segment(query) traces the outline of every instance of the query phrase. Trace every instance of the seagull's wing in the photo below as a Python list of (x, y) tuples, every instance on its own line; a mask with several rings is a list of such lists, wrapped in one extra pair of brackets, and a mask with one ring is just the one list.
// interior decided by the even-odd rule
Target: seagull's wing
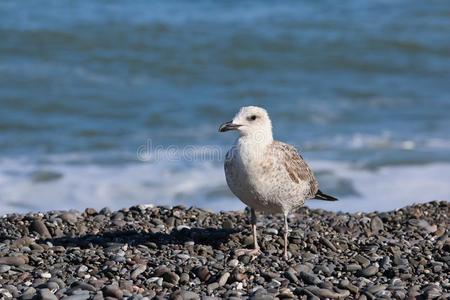
[(272, 145), (274, 153), (279, 157), (281, 163), (282, 163), (290, 178), (295, 184), (305, 183), (309, 184), (310, 189), (307, 197), (314, 198), (318, 191), (318, 183), (312, 171), (302, 157), (297, 151), (296, 148), (288, 144), (277, 141), (275, 141)]

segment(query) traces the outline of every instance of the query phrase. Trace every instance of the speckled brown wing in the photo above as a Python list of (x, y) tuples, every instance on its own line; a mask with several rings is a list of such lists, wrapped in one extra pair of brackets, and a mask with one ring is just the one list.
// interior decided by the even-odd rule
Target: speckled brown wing
[(288, 174), (290, 178), (293, 182), (298, 184), (307, 182), (310, 186), (310, 190), (307, 196), (309, 198), (314, 198), (318, 190), (318, 183), (311, 169), (303, 159), (296, 149), (292, 146), (278, 141), (274, 141), (272, 146), (274, 153), (278, 153), (281, 157), (279, 157)]

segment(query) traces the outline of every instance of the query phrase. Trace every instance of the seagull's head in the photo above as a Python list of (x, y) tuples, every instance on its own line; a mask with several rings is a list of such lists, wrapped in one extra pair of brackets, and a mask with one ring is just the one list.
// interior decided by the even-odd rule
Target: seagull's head
[(252, 106), (248, 106), (246, 107), (242, 107), (232, 120), (223, 124), (219, 127), (219, 131), (223, 132), (231, 130), (237, 130), (241, 136), (254, 135), (268, 135), (272, 136), (272, 126), (271, 121), (268, 114), (266, 110), (260, 107)]

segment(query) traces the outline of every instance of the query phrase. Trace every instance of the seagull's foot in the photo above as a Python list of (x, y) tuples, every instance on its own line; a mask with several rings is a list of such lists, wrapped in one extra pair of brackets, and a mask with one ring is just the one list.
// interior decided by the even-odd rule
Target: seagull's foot
[(262, 253), (259, 247), (258, 248), (250, 249), (238, 249), (234, 252), (237, 257), (244, 255), (247, 255), (252, 256), (252, 260), (256, 259), (256, 257), (260, 255)]

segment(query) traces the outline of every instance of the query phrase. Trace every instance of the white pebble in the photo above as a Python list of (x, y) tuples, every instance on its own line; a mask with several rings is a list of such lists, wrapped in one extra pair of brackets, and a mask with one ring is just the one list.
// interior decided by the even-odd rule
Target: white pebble
[(149, 208), (153, 208), (155, 206), (152, 204), (141, 204), (137, 206), (139, 207), (138, 208), (141, 210), (145, 210)]
[(12, 295), (8, 290), (4, 289), (0, 289), (0, 295), (1, 295), (7, 299), (12, 299), (13, 297)]
[(279, 280), (274, 279), (270, 280), (277, 286), (279, 286), (277, 287), (281, 286), (281, 282), (277, 281)]
[(265, 231), (266, 233), (274, 235), (278, 235), (278, 230), (274, 228), (267, 228)]
[(84, 265), (80, 265), (77, 271), (78, 272), (84, 272), (88, 271), (88, 267)]
[(158, 286), (160, 286), (161, 287), (163, 283), (163, 278), (159, 278), (157, 281)]
[(147, 280), (151, 283), (152, 283), (157, 281), (161, 278), (159, 277), (152, 277)]
[(40, 277), (48, 279), (52, 277), (52, 275), (50, 273), (46, 272), (43, 273), (42, 274), (41, 272)]
[(184, 254), (177, 254), (176, 257), (183, 260), (187, 260), (190, 259), (190, 255)]
[(188, 229), (189, 231), (190, 227), (185, 225), (184, 225), (180, 225), (176, 227), (177, 231), (181, 231), (183, 229)]
[(240, 262), (236, 259), (233, 259), (229, 261), (228, 264), (229, 267), (236, 267), (239, 263)]

